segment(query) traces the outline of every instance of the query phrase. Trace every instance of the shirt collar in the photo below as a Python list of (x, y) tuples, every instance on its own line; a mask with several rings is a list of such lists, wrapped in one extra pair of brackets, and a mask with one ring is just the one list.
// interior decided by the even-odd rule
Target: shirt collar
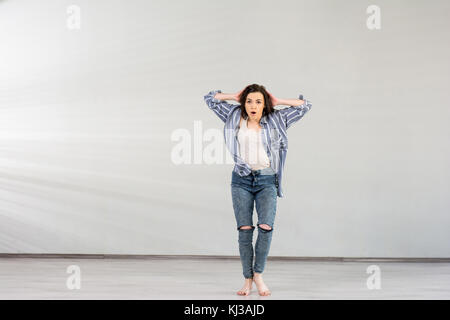
[(265, 115), (263, 115), (260, 120), (261, 123), (267, 123), (267, 116)]

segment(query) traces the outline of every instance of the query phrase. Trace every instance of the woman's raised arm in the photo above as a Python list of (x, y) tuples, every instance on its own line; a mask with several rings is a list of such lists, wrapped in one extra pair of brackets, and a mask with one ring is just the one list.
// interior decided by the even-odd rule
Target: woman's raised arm
[(280, 117), (287, 129), (293, 124), (298, 121), (311, 109), (312, 105), (311, 101), (304, 99), (302, 94), (300, 94), (298, 99), (277, 99), (277, 104), (282, 105), (290, 105), (290, 107), (274, 111), (280, 116)]
[(240, 92), (235, 94), (228, 94), (224, 93), (220, 90), (213, 90), (204, 96), (204, 99), (208, 107), (225, 123), (228, 117), (232, 111), (241, 105), (230, 104), (223, 100), (234, 100), (238, 101), (239, 96)]

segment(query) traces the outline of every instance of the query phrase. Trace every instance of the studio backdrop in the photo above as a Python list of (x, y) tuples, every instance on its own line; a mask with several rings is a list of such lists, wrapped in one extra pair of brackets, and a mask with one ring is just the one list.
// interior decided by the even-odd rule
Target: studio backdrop
[(270, 256), (341, 257), (450, 257), (450, 144), (450, 44), (448, 39), (450, 1), (324, 1), (205, 1), (105, 1), (22, 1), (4, 0), (0, 2), (0, 253), (33, 253), (237, 255), (238, 241), (230, 187), (233, 165), (223, 140), (223, 123), (207, 106), (203, 98), (211, 89), (233, 94), (253, 83), (262, 84), (278, 98), (295, 99), (301, 94), (312, 102), (312, 109), (289, 130), (289, 146), (283, 179), (284, 197), (279, 199)]

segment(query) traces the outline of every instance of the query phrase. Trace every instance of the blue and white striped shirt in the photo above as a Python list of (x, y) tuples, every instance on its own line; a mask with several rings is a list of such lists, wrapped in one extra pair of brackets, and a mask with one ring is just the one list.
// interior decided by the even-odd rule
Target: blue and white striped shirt
[[(305, 101), (301, 106), (291, 106), (283, 109), (279, 109), (267, 115), (263, 115), (260, 120), (262, 140), (273, 170), (277, 172), (279, 184), (277, 194), (280, 198), (284, 196), (282, 184), (283, 171), (288, 148), (288, 142), (287, 129), (293, 124), (298, 121), (311, 109), (312, 105), (310, 101), (303, 98), (301, 93), (298, 98)], [(216, 93), (222, 93), (222, 90), (213, 90), (204, 96), (204, 100), (209, 108), (225, 123), (224, 128), (224, 138), (228, 149), (233, 157), (235, 164), (233, 171), (242, 176), (250, 174), (252, 170), (249, 164), (241, 158), (239, 149), (237, 132), (238, 133), (241, 115), (241, 110), (240, 105), (230, 104), (225, 101), (214, 98)]]

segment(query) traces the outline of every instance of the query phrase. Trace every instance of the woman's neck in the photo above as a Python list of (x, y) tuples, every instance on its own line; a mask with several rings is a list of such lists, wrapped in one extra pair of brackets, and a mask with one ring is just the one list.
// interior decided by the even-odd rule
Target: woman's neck
[(248, 116), (247, 118), (247, 127), (251, 129), (259, 129), (261, 128), (260, 121), (262, 119), (255, 120), (251, 120)]
[(258, 124), (258, 126), (261, 120), (261, 118), (257, 119), (250, 119), (250, 117), (247, 117), (247, 122), (252, 124), (256, 124), (254, 125)]

